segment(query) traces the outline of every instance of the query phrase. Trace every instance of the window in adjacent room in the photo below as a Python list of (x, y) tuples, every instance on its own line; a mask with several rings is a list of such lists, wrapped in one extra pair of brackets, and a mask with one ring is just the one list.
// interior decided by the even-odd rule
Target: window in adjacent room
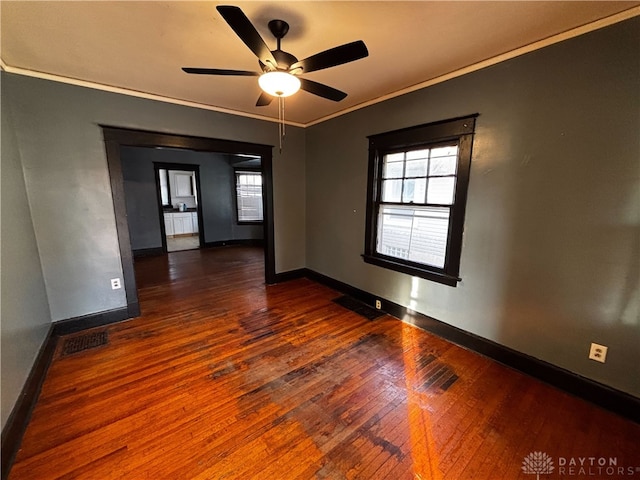
[(160, 168), (158, 171), (158, 175), (161, 194), (161, 198), (163, 207), (171, 207), (171, 202), (170, 183), (169, 181), (168, 170)]
[(464, 217), (476, 115), (473, 115), (376, 135), (369, 137), (369, 170), (366, 235), (364, 260), (369, 263), (453, 286), (460, 280), (459, 273)]
[(236, 170), (235, 174), (236, 180), (236, 191), (237, 217), (238, 223), (261, 223), (263, 219), (262, 182), (262, 176), (260, 171), (254, 171)]

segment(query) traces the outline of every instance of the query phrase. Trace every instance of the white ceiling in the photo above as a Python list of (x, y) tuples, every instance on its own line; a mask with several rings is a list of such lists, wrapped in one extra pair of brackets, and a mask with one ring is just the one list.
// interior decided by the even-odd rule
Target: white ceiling
[(232, 77), (189, 75), (181, 71), (182, 66), (251, 70), (259, 71), (257, 59), (234, 33), (214, 8), (218, 3), (240, 6), (270, 47), (275, 49), (275, 41), (267, 29), (268, 21), (275, 18), (287, 21), (291, 28), (281, 47), (301, 59), (329, 48), (356, 40), (364, 40), (369, 50), (369, 58), (305, 75), (309, 79), (325, 83), (348, 93), (348, 97), (339, 104), (302, 91), (286, 100), (286, 119), (294, 124), (309, 125), (372, 102), (499, 61), (566, 38), (640, 14), (640, 1), (471, 1), (374, 1), (197, 2), (183, 1), (51, 1), (39, 2), (2, 0), (1, 5), (1, 58), (6, 71), (77, 83), (145, 96), (159, 96), (171, 101), (277, 119), (277, 102), (265, 108), (254, 106), (260, 91), (255, 77)]

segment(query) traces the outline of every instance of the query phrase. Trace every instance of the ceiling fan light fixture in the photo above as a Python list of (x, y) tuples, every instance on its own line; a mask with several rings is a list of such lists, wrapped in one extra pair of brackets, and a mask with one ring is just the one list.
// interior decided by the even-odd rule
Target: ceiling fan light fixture
[(287, 97), (294, 94), (300, 89), (301, 83), (297, 77), (289, 73), (282, 71), (271, 71), (263, 74), (258, 78), (259, 85), (263, 91), (270, 95), (278, 97)]

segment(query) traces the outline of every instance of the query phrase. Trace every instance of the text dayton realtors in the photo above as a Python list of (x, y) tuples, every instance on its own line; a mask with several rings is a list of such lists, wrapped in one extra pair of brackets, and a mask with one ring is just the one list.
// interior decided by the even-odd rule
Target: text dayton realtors
[(629, 466), (626, 467), (618, 465), (618, 457), (568, 457), (558, 457), (558, 474), (563, 475), (606, 475), (610, 476), (615, 475), (627, 475), (632, 476), (638, 469), (637, 467)]

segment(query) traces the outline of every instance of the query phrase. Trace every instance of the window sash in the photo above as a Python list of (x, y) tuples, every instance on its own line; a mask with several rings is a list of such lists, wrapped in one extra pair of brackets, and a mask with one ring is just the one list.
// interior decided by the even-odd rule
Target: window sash
[(256, 172), (236, 171), (236, 198), (238, 223), (263, 222), (262, 184), (262, 176), (260, 172)]
[(378, 229), (376, 241), (376, 251), (380, 254), (441, 269), (444, 269), (447, 251), (448, 233), (450, 228), (451, 210), (449, 206), (435, 207), (413, 206), (391, 206), (382, 204), (379, 210), (378, 219)]
[(459, 154), (459, 147), (457, 142), (448, 142), (444, 144), (435, 144), (382, 154), (382, 163), (378, 191), (380, 195), (377, 202), (422, 205), (434, 205), (438, 204), (453, 205), (455, 198), (455, 193)]

